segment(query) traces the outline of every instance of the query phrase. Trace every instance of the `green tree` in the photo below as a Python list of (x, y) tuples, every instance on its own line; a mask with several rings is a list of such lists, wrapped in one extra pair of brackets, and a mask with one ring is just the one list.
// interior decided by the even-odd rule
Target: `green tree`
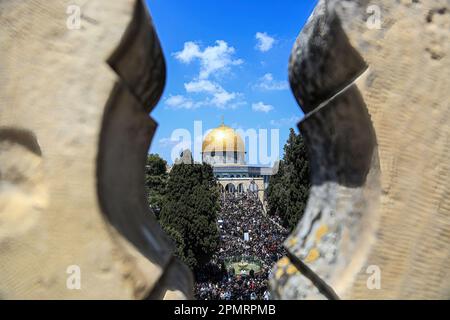
[(166, 175), (167, 167), (167, 162), (163, 159), (157, 154), (150, 154), (147, 156), (146, 169), (146, 174), (151, 176), (155, 176)]
[(286, 200), (288, 196), (288, 191), (284, 186), (288, 184), (284, 181), (286, 180), (284, 160), (279, 161), (279, 168), (278, 173), (270, 177), (269, 186), (267, 190), (268, 210), (269, 214), (273, 215), (277, 215), (283, 218), (287, 209), (287, 204)]
[(219, 191), (213, 173), (212, 166), (205, 164), (188, 164), (180, 163), (173, 166), (169, 176), (166, 191), (166, 200), (162, 208), (160, 216), (160, 223), (164, 229), (172, 238), (177, 245), (178, 251), (178, 256), (189, 266), (193, 269), (209, 260), (216, 249), (218, 244), (219, 233), (217, 226), (217, 214), (219, 210)]
[(307, 151), (301, 134), (296, 135), (294, 131), (291, 127), (289, 137), (284, 147), (284, 156), (280, 163), (279, 170), (277, 174), (271, 177), (268, 190), (268, 208), (269, 214), (279, 215), (282, 219), (283, 225), (292, 230), (301, 218), (306, 207), (310, 186), (309, 165), (307, 157)]
[(167, 162), (163, 159), (157, 154), (149, 154), (147, 158), (145, 170), (145, 182), (149, 205), (155, 214), (157, 218), (159, 218), (159, 214), (165, 202), (165, 195), (168, 177), (167, 170)]

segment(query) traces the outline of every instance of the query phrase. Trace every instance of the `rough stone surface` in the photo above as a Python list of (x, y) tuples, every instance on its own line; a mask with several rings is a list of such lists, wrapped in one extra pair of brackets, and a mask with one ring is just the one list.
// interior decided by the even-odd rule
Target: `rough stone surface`
[[(450, 85), (450, 2), (445, 0), (423, 1), (377, 1), (381, 16), (381, 29), (369, 28), (367, 22), (372, 12), (368, 1), (321, 0), (294, 45), (290, 63), (290, 82), (297, 100), (307, 114), (299, 125), (309, 149), (312, 169), (312, 183), (311, 194), (304, 217), (285, 244), (290, 253), (301, 260), (335, 291), (340, 298), (375, 299), (450, 298), (450, 175), (449, 170), (450, 144), (450, 95), (448, 89)], [(279, 261), (275, 267), (271, 283), (274, 296), (279, 299), (323, 298), (315, 283), (303, 276), (288, 257)], [(378, 267), (380, 271), (380, 289), (372, 287), (373, 273)]]
[[(146, 154), (156, 123), (147, 115), (158, 100), (164, 85), (165, 73), (164, 59), (150, 18), (141, 1), (116, 1), (82, 0), (50, 1), (1, 1), (0, 7), (0, 147), (0, 298), (82, 299), (186, 298), (192, 297), (192, 275), (172, 256), (172, 246), (149, 213), (144, 192), (144, 166)], [(79, 265), (81, 272), (81, 290), (69, 290), (65, 284), (70, 275), (66, 272), (70, 265)], [(81, 10), (81, 29), (68, 29), (68, 5), (78, 5)]]

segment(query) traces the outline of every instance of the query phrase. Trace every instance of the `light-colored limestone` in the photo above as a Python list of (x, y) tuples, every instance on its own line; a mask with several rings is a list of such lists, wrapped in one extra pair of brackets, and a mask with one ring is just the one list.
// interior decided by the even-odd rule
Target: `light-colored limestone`
[[(433, 298), (448, 299), (450, 295), (450, 169), (450, 92), (450, 1), (376, 1), (331, 1), (320, 1), (293, 49), (290, 66), (290, 79), (293, 90), (307, 115), (299, 126), (305, 136), (310, 151), (313, 184), (306, 212), (292, 236), (285, 242), (288, 250), (303, 261), (342, 298), (385, 299)], [(274, 295), (280, 299), (317, 298), (323, 297), (311, 282), (298, 271), (287, 274), (286, 262), (277, 265), (271, 282)], [(381, 29), (373, 29), (366, 22), (373, 13), (373, 3), (380, 9)], [(381, 272), (381, 288), (371, 290), (367, 283), (377, 266)]]
[[(257, 193), (259, 200), (264, 204), (264, 194), (265, 188), (264, 179), (259, 177), (250, 178), (246, 177), (247, 178), (219, 178), (218, 182), (223, 190), (226, 190), (227, 185), (232, 184), (235, 192), (245, 192), (252, 191)], [(240, 190), (241, 187), (241, 191)]]
[[(148, 115), (162, 91), (165, 70), (161, 51), (149, 17), (141, 1), (102, 1), (98, 0), (46, 1), (7, 1), (0, 2), (0, 144), (0, 299), (66, 299), (93, 298), (104, 299), (163, 298), (166, 290), (180, 292), (176, 297), (191, 297), (192, 278), (188, 270), (177, 263), (177, 269), (185, 279), (182, 288), (163, 275), (174, 263), (171, 244), (159, 228), (147, 208), (143, 185), (145, 155), (156, 125)], [(69, 290), (65, 284), (69, 276), (66, 272), (70, 265), (79, 265), (81, 272), (81, 290)], [(78, 5), (81, 10), (81, 29), (71, 29), (67, 27), (69, 5)], [(121, 179), (123, 187), (115, 187), (117, 179)], [(160, 290), (157, 295), (152, 290), (156, 284)], [(116, 49), (122, 39), (122, 49)], [(140, 40), (133, 43), (125, 41), (136, 39)]]

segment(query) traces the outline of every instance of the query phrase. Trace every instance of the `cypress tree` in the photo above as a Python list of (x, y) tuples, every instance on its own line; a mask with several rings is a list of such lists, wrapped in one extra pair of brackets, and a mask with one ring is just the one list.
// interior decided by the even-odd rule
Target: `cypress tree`
[(218, 243), (219, 233), (217, 226), (217, 214), (219, 210), (219, 193), (213, 173), (212, 166), (205, 164), (187, 164), (181, 163), (174, 165), (169, 175), (166, 191), (166, 201), (161, 211), (160, 218), (160, 223), (169, 235), (175, 235), (174, 240), (178, 247), (178, 255), (187, 265), (194, 269), (201, 264), (209, 260), (217, 247)]
[(284, 156), (280, 163), (279, 170), (277, 174), (271, 177), (268, 190), (268, 208), (269, 214), (280, 216), (284, 226), (291, 230), (293, 230), (303, 214), (306, 207), (310, 186), (309, 165), (307, 156), (307, 152), (303, 137), (299, 134), (295, 134), (294, 130), (291, 127), (289, 137), (284, 147)]

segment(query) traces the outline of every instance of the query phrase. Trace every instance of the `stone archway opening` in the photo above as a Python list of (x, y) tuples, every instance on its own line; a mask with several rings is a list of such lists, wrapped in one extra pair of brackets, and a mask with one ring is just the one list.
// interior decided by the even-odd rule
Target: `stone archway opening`
[(234, 184), (232, 183), (228, 183), (227, 185), (226, 183), (225, 190), (226, 192), (230, 193), (234, 193), (236, 192), (236, 188)]
[[(414, 297), (437, 298), (448, 297), (449, 280), (438, 276), (448, 270), (448, 257), (430, 249), (448, 252), (448, 148), (438, 148), (439, 143), (447, 147), (448, 132), (443, 125), (449, 117), (446, 95), (448, 56), (435, 39), (447, 39), (446, 34), (436, 33), (441, 27), (428, 27), (446, 23), (449, 11), (437, 8), (437, 1), (418, 6), (379, 1), (389, 23), (382, 31), (372, 30), (365, 25), (367, 14), (365, 1), (321, 1), (293, 47), (289, 70), (291, 89), (306, 115), (299, 126), (305, 137), (311, 160), (312, 186), (304, 217), (285, 244), (289, 254), (277, 264), (270, 283), (277, 299), (336, 297), (335, 292), (350, 298)], [(28, 99), (17, 99), (16, 94), (0, 90), (1, 98), (17, 104), (2, 111), (1, 125), (29, 130), (37, 137), (43, 156), (41, 160), (49, 172), (43, 185), (39, 178), (32, 182), (53, 196), (36, 198), (41, 215), (29, 223), (29, 227), (52, 226), (43, 232), (20, 231), (7, 241), (12, 250), (0, 251), (4, 266), (4, 297), (36, 297), (34, 287), (39, 279), (61, 279), (66, 267), (75, 261), (83, 265), (83, 272), (101, 275), (91, 278), (89, 298), (129, 299), (134, 298), (192, 297), (192, 274), (173, 256), (174, 248), (149, 212), (143, 187), (145, 156), (157, 125), (148, 115), (157, 104), (165, 82), (165, 62), (157, 36), (143, 1), (136, 1), (134, 12), (129, 2), (122, 2), (105, 13), (99, 24), (92, 18), (84, 27), (82, 39), (76, 31), (61, 30), (66, 24), (65, 7), (61, 1), (50, 0), (38, 4), (31, 2), (22, 5), (36, 17), (24, 24), (16, 19), (17, 10), (5, 10), (3, 45), (5, 60), (15, 62), (4, 87), (25, 94), (30, 87), (37, 88), (48, 95), (31, 106)], [(78, 290), (61, 290), (65, 283), (55, 282), (41, 289), (38, 298), (79, 298)], [(368, 290), (365, 272), (372, 265), (381, 267), (385, 281), (380, 290)], [(49, 114), (58, 119), (73, 119), (77, 129), (71, 133), (51, 125), (45, 118)], [(70, 56), (80, 40), (89, 56)], [(25, 43), (41, 44), (32, 50), (22, 50)], [(111, 268), (99, 270), (98, 261), (111, 263)], [(22, 274), (26, 275), (19, 289), (14, 278)], [(60, 91), (78, 99), (61, 100)], [(414, 27), (422, 37), (403, 31)], [(102, 250), (97, 259), (91, 259), (97, 247)], [(422, 106), (431, 106), (433, 112), (421, 112)], [(65, 108), (55, 108), (55, 102), (65, 102)], [(63, 255), (75, 245), (72, 256)], [(73, 69), (87, 63), (92, 68)], [(105, 65), (104, 57), (114, 51)], [(25, 72), (29, 78), (18, 81)], [(119, 292), (110, 288), (127, 288)], [(47, 68), (49, 60), (56, 65)]]
[(254, 182), (256, 181), (251, 181), (250, 185), (249, 183), (248, 191), (253, 193), (257, 193), (259, 189), (258, 190), (258, 185)]

